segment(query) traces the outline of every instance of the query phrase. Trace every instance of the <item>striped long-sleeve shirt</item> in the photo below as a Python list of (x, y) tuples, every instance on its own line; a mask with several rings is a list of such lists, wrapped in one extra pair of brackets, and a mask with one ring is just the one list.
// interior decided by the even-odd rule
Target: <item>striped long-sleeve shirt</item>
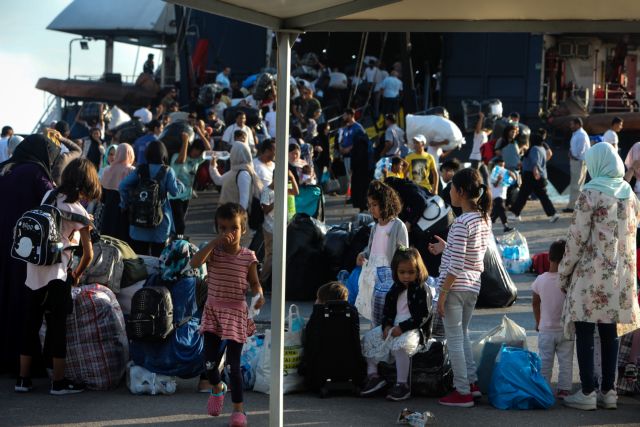
[(490, 227), (488, 221), (484, 219), (479, 212), (470, 212), (457, 217), (451, 227), (448, 235), (447, 244), (443, 253), (440, 270), (439, 285), (443, 283), (447, 275), (451, 274), (456, 277), (451, 290), (456, 291), (470, 291), (478, 293), (480, 289), (480, 276), (484, 269), (484, 258), (490, 233)]

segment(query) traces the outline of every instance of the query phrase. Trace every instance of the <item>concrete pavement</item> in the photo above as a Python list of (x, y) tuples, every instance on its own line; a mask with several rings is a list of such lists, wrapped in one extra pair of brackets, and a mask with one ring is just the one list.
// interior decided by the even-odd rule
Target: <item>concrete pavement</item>
[[(118, 389), (107, 392), (89, 392), (72, 396), (54, 397), (47, 394), (48, 385), (45, 379), (35, 379), (36, 390), (27, 396), (13, 393), (14, 379), (0, 376), (0, 426), (40, 426), (45, 425), (94, 426), (177, 425), (184, 426), (227, 426), (228, 413), (231, 409), (230, 398), (225, 405), (226, 414), (219, 418), (212, 418), (206, 415), (206, 395), (195, 393), (197, 380), (180, 380), (177, 393), (171, 396), (132, 396), (123, 384)], [(380, 426), (393, 425), (400, 410), (406, 407), (422, 411), (429, 410), (435, 413), (437, 424), (455, 426), (481, 425), (486, 426), (512, 425), (519, 426), (559, 425), (566, 426), (623, 426), (640, 425), (640, 401), (634, 398), (621, 397), (618, 410), (586, 412), (565, 408), (558, 404), (550, 410), (526, 411), (499, 411), (491, 406), (485, 396), (475, 408), (469, 409), (439, 407), (436, 399), (417, 397), (405, 402), (394, 403), (385, 401), (382, 397), (364, 399), (346, 395), (336, 395), (326, 399), (305, 393), (285, 396), (285, 425), (292, 426), (336, 425), (341, 426)], [(512, 307), (505, 309), (477, 310), (471, 324), (472, 336), (478, 337), (498, 324), (505, 313), (527, 330), (529, 348), (535, 351), (537, 342), (531, 305), (530, 283), (536, 278), (532, 275), (514, 276), (519, 292), (518, 301)], [(564, 235), (569, 225), (569, 217), (565, 214), (556, 224), (548, 224), (538, 202), (530, 202), (522, 215), (524, 221), (516, 226), (527, 237), (531, 254), (546, 250), (552, 241)], [(212, 237), (213, 231), (213, 212), (218, 194), (204, 191), (190, 206), (188, 234), (196, 244)], [(250, 426), (268, 426), (268, 396), (248, 391), (245, 396)], [(350, 218), (356, 211), (344, 205), (344, 198), (331, 198), (327, 200), (327, 222), (331, 224)], [(257, 320), (266, 322), (269, 318), (270, 312), (268, 303)], [(311, 310), (311, 303), (301, 303), (302, 313), (308, 316)], [(578, 367), (574, 360), (574, 387), (578, 386)], [(501, 235), (501, 226), (493, 228), (497, 235)]]

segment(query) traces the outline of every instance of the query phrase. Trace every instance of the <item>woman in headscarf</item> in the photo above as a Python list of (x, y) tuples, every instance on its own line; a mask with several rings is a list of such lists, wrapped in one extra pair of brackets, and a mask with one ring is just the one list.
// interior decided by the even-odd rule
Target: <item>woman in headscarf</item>
[(135, 156), (132, 146), (126, 143), (119, 144), (115, 152), (115, 156), (111, 164), (104, 169), (101, 178), (102, 190), (102, 212), (100, 232), (103, 234), (118, 238), (129, 242), (128, 221), (127, 216), (122, 212), (119, 206), (120, 202), (119, 186), (126, 176), (130, 174), (135, 168), (132, 166), (135, 160)]
[(98, 128), (92, 128), (88, 137), (84, 139), (82, 150), (82, 157), (86, 158), (92, 162), (96, 168), (97, 171), (99, 171), (102, 158), (105, 153), (104, 144), (101, 138), (101, 130)]
[(102, 160), (100, 164), (100, 168), (98, 172), (100, 179), (106, 168), (114, 162), (116, 155), (116, 151), (119, 145), (117, 144), (112, 144), (107, 147), (103, 156), (102, 155)]
[(244, 208), (249, 211), (253, 197), (259, 198), (263, 187), (262, 181), (255, 172), (250, 150), (246, 143), (239, 142), (234, 142), (230, 154), (230, 170), (223, 175), (220, 175), (215, 161), (211, 161), (210, 172), (211, 177), (215, 184), (222, 187), (219, 201), (219, 205), (231, 202), (240, 204)]
[(26, 263), (9, 257), (13, 239), (13, 229), (22, 214), (39, 206), (46, 192), (54, 187), (52, 176), (52, 166), (60, 152), (59, 146), (42, 135), (34, 134), (26, 138), (16, 147), (12, 157), (4, 163), (0, 163), (0, 193), (5, 201), (0, 218), (0, 295), (0, 373), (17, 371), (21, 336), (21, 330), (18, 319), (22, 319), (26, 290), (24, 285), (26, 277)]
[[(569, 338), (575, 333), (578, 362), (582, 389), (564, 399), (565, 405), (579, 409), (592, 410), (599, 406), (615, 409), (617, 400), (616, 390), (614, 386), (618, 352), (618, 336), (640, 328), (640, 312), (638, 307), (636, 283), (636, 236), (640, 203), (627, 182), (623, 180), (624, 170), (623, 163), (611, 145), (600, 143), (589, 149), (586, 154), (586, 162), (591, 181), (584, 185), (578, 199), (566, 242), (565, 255), (559, 267), (560, 287), (566, 294), (563, 312), (564, 333)], [(597, 326), (601, 343), (602, 380), (598, 392), (594, 383), (594, 331)]]

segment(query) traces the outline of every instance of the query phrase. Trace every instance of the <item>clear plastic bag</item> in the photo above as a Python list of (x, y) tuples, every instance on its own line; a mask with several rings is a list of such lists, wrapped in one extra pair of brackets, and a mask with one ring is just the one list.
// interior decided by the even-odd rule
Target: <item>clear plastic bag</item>
[(526, 238), (521, 233), (516, 230), (514, 230), (501, 237), (498, 241), (498, 247), (501, 253), (503, 262), (505, 267), (510, 274), (523, 274), (529, 270), (532, 262), (529, 251)]

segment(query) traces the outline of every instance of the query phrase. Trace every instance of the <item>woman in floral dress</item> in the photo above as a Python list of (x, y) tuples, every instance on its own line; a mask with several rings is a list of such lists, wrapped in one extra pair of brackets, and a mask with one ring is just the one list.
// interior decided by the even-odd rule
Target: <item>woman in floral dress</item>
[[(614, 385), (618, 350), (618, 336), (640, 327), (640, 311), (638, 307), (636, 283), (636, 235), (640, 205), (632, 189), (624, 179), (624, 165), (610, 144), (597, 144), (586, 153), (587, 168), (592, 180), (584, 186), (577, 202), (573, 219), (568, 234), (565, 255), (559, 267), (561, 289), (567, 294), (563, 312), (565, 334), (571, 338), (575, 332), (578, 362), (582, 389), (564, 399), (565, 405), (578, 409), (593, 410), (598, 406), (611, 409), (616, 408), (617, 397)], [(598, 392), (594, 386), (594, 332), (597, 325), (601, 343), (602, 381)]]

